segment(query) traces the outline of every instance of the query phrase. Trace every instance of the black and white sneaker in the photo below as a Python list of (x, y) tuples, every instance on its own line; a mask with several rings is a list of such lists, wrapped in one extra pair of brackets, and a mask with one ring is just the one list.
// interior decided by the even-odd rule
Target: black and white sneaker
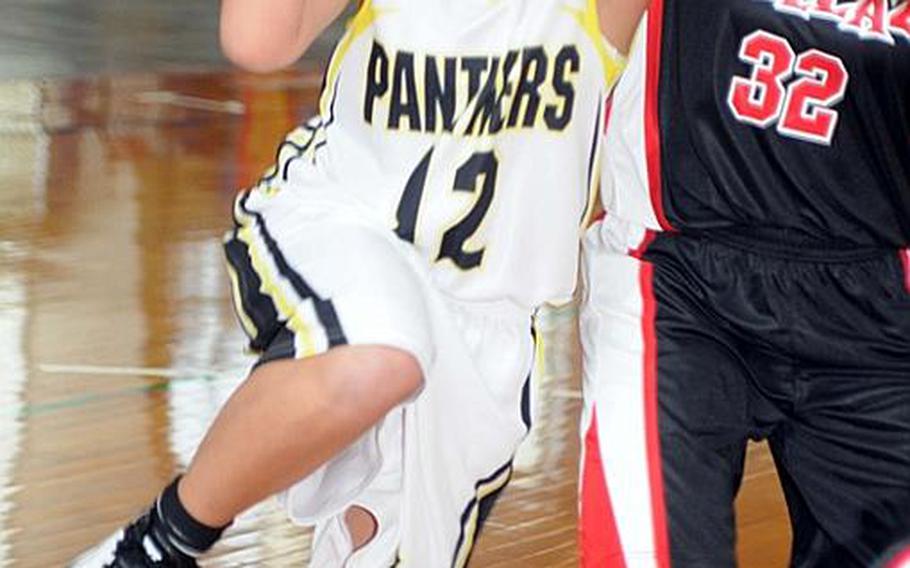
[(158, 518), (155, 507), (107, 539), (95, 548), (86, 552), (74, 560), (69, 568), (198, 568), (195, 559), (173, 546)]

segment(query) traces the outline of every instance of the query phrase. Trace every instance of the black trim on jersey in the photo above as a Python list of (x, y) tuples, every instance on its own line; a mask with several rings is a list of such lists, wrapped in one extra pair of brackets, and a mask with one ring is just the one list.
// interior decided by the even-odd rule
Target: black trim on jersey
[(249, 338), (249, 345), (252, 350), (259, 352), (264, 351), (272, 341), (277, 332), (278, 314), (271, 299), (261, 292), (262, 281), (250, 263), (249, 246), (238, 238), (238, 229), (232, 231), (232, 237), (224, 243), (225, 259), (235, 272), (237, 280), (237, 299), (242, 305), (234, 307), (239, 320), (241, 311), (248, 317), (255, 327), (256, 335)]
[(289, 174), (289, 168), (293, 162), (301, 158), (312, 145), (316, 138), (319, 131), (322, 127), (321, 117), (317, 124), (319, 125), (311, 129), (307, 128), (312, 134), (310, 138), (305, 145), (301, 147), (291, 142), (291, 144), (298, 150), (296, 155), (289, 158), (285, 163), (282, 169), (282, 180), (287, 182)]
[(321, 124), (321, 129), (325, 138), (316, 144), (313, 149), (313, 161), (315, 161), (316, 152), (328, 144), (327, 131), (330, 126), (335, 123), (335, 108), (342, 72), (339, 68), (339, 71), (333, 90), (332, 98), (329, 107), (329, 116), (328, 120)]
[(531, 384), (534, 368), (537, 362), (538, 342), (538, 337), (533, 318), (532, 319), (530, 331), (532, 339), (532, 344), (533, 348), (532, 355), (531, 370), (528, 375), (522, 389), (521, 406), (521, 410), (522, 420), (529, 432), (532, 426), (531, 401)]
[(277, 332), (253, 367), (255, 369), (267, 363), (280, 360), (293, 359), (297, 358), (297, 353), (295, 345), (295, 334), (284, 326), (280, 326)]
[[(283, 170), (283, 180), (287, 181), (290, 164), (303, 157), (306, 151), (312, 146), (313, 148), (313, 159), (311, 162), (315, 161), (315, 153), (328, 144), (327, 135), (327, 130), (335, 121), (335, 108), (340, 80), (341, 74), (340, 70), (334, 86), (332, 98), (329, 107), (329, 117), (325, 120), (320, 116), (317, 127), (313, 129), (314, 134), (304, 148), (299, 151), (296, 156), (290, 157), (285, 164)], [(319, 132), (322, 132), (324, 138), (313, 146), (313, 144), (318, 137)], [(324, 93), (324, 86), (322, 91)]]
[[(262, 178), (269, 181), (279, 174), (279, 168), (282, 181), (288, 180), (290, 166), (299, 159), (313, 146), (314, 156), (316, 151), (327, 145), (328, 141), (324, 139), (312, 146), (321, 130), (324, 136), (327, 130), (335, 121), (335, 108), (341, 75), (340, 69), (333, 88), (332, 98), (329, 107), (328, 117), (319, 116), (315, 122), (315, 126), (311, 126), (309, 121), (300, 125), (313, 134), (304, 146), (300, 146), (286, 139), (277, 147), (275, 161), (277, 170), (273, 175)], [(282, 165), (280, 161), (280, 155), (282, 150), (288, 144), (296, 149), (296, 155), (292, 156)], [(321, 99), (327, 87), (326, 83), (329, 66), (328, 64), (323, 72), (320, 94), (317, 100)], [(330, 65), (334, 55), (334, 51), (329, 60)]]
[(301, 299), (313, 299), (314, 307), (318, 318), (325, 330), (331, 347), (346, 345), (348, 341), (342, 327), (333, 304), (331, 300), (321, 298), (307, 283), (304, 278), (291, 267), (286, 260), (277, 243), (270, 234), (266, 226), (264, 219), (260, 213), (251, 211), (246, 208), (246, 203), (250, 195), (248, 191), (241, 199), (239, 203), (241, 209), (246, 213), (256, 219), (259, 232), (268, 249), (278, 270), (291, 284)]
[(581, 219), (578, 224), (582, 224), (588, 216), (590, 210), (594, 205), (595, 198), (591, 194), (591, 189), (595, 173), (594, 168), (601, 134), (603, 127), (601, 115), (603, 106), (603, 100), (602, 97), (598, 104), (593, 137), (590, 150), (587, 173), (586, 198), (586, 202)]
[(274, 172), (270, 174), (262, 176), (257, 183), (258, 184), (270, 182), (280, 175), (283, 182), (287, 180), (287, 163), (281, 165), (281, 153), (285, 147), (289, 146), (295, 149), (297, 155), (288, 158), (288, 162), (295, 160), (305, 152), (313, 142), (318, 127), (310, 125), (310, 121), (300, 124), (298, 128), (302, 128), (312, 134), (309, 139), (303, 147), (286, 138), (282, 140), (275, 151), (274, 164)]
[(333, 90), (332, 99), (329, 108), (329, 119), (325, 124), (325, 128), (332, 125), (335, 120), (335, 106), (337, 99), (338, 90), (342, 74), (341, 68), (339, 70)]
[(317, 99), (317, 105), (327, 87), (328, 79), (328, 73), (331, 66), (331, 63), (335, 56), (340, 45), (340, 41), (333, 46), (332, 51), (327, 60), (323, 70), (319, 92), (319, 96)]
[(531, 403), (531, 385), (532, 373), (529, 373), (523, 386), (521, 400), (521, 409), (522, 421), (529, 432), (532, 426)]
[[(471, 548), (467, 552), (465, 559), (465, 566), (470, 565), (470, 559), (483, 526), (499, 496), (511, 480), (512, 459), (489, 476), (475, 483), (475, 497), (468, 502), (461, 516), (461, 532), (455, 548), (452, 563), (454, 567), (465, 540), (465, 530), (473, 509), (476, 505), (478, 509), (478, 516)], [(478, 501), (476, 494), (483, 487), (502, 475), (508, 470), (508, 477), (502, 486)]]

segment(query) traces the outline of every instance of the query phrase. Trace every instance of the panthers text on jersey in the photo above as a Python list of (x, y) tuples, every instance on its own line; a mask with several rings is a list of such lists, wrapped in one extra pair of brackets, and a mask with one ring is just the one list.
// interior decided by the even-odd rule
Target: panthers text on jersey
[(291, 133), (279, 149), (277, 164), (261, 184), (304, 187), (300, 199), (341, 200), (359, 205), (364, 215), (380, 220), (403, 239), (413, 243), (432, 266), (434, 280), (448, 293), (465, 300), (509, 299), (524, 307), (571, 297), (574, 287), (579, 231), (598, 183), (603, 103), (607, 86), (615, 81), (623, 62), (600, 33), (595, 0), (544, 0), (509, 2), (498, 0), (364, 0), (339, 43), (327, 68), (319, 116)]

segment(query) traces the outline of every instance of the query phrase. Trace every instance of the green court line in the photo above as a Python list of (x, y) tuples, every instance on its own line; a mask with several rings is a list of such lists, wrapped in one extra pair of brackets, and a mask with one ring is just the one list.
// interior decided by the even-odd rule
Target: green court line
[(148, 384), (120, 389), (104, 393), (92, 392), (51, 401), (31, 403), (1, 410), (0, 414), (12, 415), (21, 420), (31, 417), (72, 410), (107, 401), (134, 396), (167, 391), (172, 383), (179, 382), (215, 382), (228, 380), (231, 376), (208, 375), (192, 376), (168, 379), (161, 379)]

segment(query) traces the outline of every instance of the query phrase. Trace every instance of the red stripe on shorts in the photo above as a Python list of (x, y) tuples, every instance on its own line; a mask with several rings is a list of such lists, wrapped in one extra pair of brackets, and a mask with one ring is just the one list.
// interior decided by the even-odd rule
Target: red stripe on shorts
[(898, 555), (888, 563), (886, 568), (910, 568), (910, 546), (909, 546), (897, 554)]
[(629, 255), (635, 258), (641, 259), (648, 248), (657, 236), (657, 232), (647, 229), (641, 242), (637, 247), (628, 251)]
[(580, 565), (584, 568), (626, 568), (615, 518), (605, 479), (605, 471), (600, 453), (596, 409), (585, 437), (584, 462), (582, 466), (581, 516), (579, 524), (581, 556)]
[(644, 386), (646, 438), (654, 539), (658, 568), (669, 568), (669, 542), (663, 484), (659, 426), (658, 421), (658, 371), (656, 325), (656, 302), (653, 289), (653, 265), (644, 261), (641, 266), (640, 279), (643, 303), (642, 327), (644, 342)]
[(905, 288), (908, 293), (910, 293), (910, 249), (902, 249), (900, 252), (900, 257), (903, 268), (904, 280)]

